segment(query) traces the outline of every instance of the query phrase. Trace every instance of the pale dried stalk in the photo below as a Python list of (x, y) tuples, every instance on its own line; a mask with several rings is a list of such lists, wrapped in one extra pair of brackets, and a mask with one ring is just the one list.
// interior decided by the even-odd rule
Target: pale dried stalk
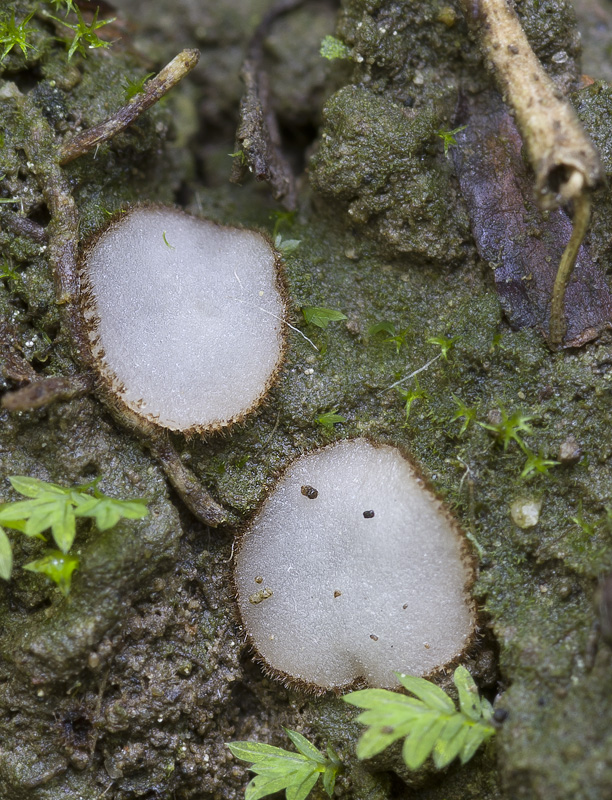
[(583, 128), (573, 108), (546, 73), (530, 46), (516, 13), (505, 0), (479, 0), (476, 21), (476, 27), (483, 53), (491, 64), (505, 101), (512, 108), (536, 177), (536, 193), (539, 204), (544, 208), (551, 209), (576, 198), (586, 189), (593, 189), (602, 182), (603, 172), (598, 153)]

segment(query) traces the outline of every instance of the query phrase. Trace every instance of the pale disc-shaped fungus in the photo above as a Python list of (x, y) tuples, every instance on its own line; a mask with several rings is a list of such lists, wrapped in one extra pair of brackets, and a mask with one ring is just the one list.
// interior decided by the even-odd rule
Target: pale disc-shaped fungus
[(456, 659), (472, 641), (475, 627), (475, 609), (469, 591), (473, 568), (467, 555), (463, 535), (442, 503), (429, 491), (409, 461), (395, 447), (377, 446), (362, 438), (338, 443), (299, 458), (290, 465), (240, 540), (234, 566), (234, 579), (242, 622), (259, 657), (271, 671), (289, 682), (327, 689), (346, 686), (361, 678), (374, 687), (397, 687), (394, 670), (424, 676)]
[(115, 220), (85, 248), (81, 264), (84, 287), (84, 315), (93, 356), (101, 379), (131, 411), (165, 428), (188, 433), (218, 429), (240, 419), (262, 401), (278, 371), (284, 349), (283, 321), (287, 312), (278, 257), (270, 242), (257, 231), (226, 227), (170, 208), (138, 206)]

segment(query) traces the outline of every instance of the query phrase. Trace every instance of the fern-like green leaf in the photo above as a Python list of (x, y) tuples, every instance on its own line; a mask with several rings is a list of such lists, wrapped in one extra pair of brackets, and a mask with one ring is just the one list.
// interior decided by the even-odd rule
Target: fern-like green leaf
[[(29, 499), (0, 504), (0, 523), (7, 527), (21, 532), (28, 536), (45, 540), (43, 533), (49, 529), (60, 552), (51, 551), (41, 558), (25, 566), (29, 571), (43, 573), (57, 584), (64, 594), (68, 594), (72, 573), (78, 564), (78, 559), (68, 555), (76, 534), (76, 517), (88, 517), (94, 519), (99, 530), (104, 531), (114, 526), (121, 518), (140, 519), (148, 514), (145, 502), (141, 500), (122, 501), (108, 497), (97, 490), (98, 479), (87, 485), (67, 488), (27, 476), (10, 476), (9, 480), (15, 490)], [(12, 555), (9, 540), (0, 527), (0, 577), (8, 579), (11, 573)]]
[(256, 800), (284, 789), (288, 800), (305, 800), (321, 775), (324, 789), (331, 797), (334, 787), (336, 777), (341, 765), (334, 751), (328, 747), (326, 757), (310, 742), (302, 735), (295, 731), (284, 729), (298, 751), (297, 753), (284, 750), (273, 746), (248, 741), (228, 743), (228, 746), (235, 757), (250, 763), (250, 770), (256, 773), (247, 786), (244, 800)]
[(399, 681), (414, 697), (382, 689), (361, 690), (349, 694), (342, 699), (364, 710), (356, 719), (367, 727), (357, 743), (357, 756), (361, 759), (372, 757), (400, 739), (404, 739), (402, 752), (405, 763), (411, 769), (419, 769), (430, 755), (436, 767), (441, 770), (458, 757), (465, 764), (481, 745), (496, 732), (490, 721), (493, 711), (488, 701), (479, 697), (476, 686), (469, 672), (461, 666), (454, 672), (454, 681), (459, 693), (460, 710), (456, 709), (455, 704), (438, 686), (422, 678), (396, 673)]

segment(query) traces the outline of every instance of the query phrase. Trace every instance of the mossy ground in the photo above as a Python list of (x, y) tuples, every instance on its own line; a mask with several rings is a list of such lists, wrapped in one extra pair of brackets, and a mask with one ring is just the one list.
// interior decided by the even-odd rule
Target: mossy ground
[[(232, 530), (208, 531), (190, 518), (140, 445), (114, 425), (94, 399), (84, 398), (19, 416), (0, 414), (2, 475), (23, 473), (68, 484), (103, 474), (102, 489), (117, 496), (147, 495), (153, 499), (151, 524), (127, 523), (103, 540), (85, 531), (77, 541), (84, 566), (67, 601), (20, 569), (2, 594), (2, 661), (0, 794), (18, 800), (115, 797), (239, 798), (246, 775), (222, 744), (226, 740), (252, 738), (284, 746), (283, 724), (335, 745), (349, 766), (338, 795), (349, 798), (417, 797), (421, 800), (503, 798), (602, 798), (612, 783), (610, 649), (603, 644), (589, 672), (587, 655), (597, 577), (612, 568), (612, 532), (606, 513), (611, 488), (609, 414), (612, 387), (611, 344), (607, 337), (578, 351), (552, 355), (537, 331), (511, 331), (502, 318), (488, 266), (478, 263), (465, 226), (465, 212), (435, 130), (451, 125), (452, 99), (461, 73), (478, 65), (454, 4), (423, 3), (417, 11), (399, 3), (346, 2), (339, 31), (364, 57), (351, 68), (367, 85), (368, 109), (388, 104), (386, 138), (413, 136), (410, 171), (423, 159), (423, 181), (436, 177), (437, 227), (449, 220), (453, 258), (428, 257), (432, 227), (408, 228), (414, 247), (399, 251), (366, 224), (351, 221), (335, 176), (314, 164), (325, 201), (304, 190), (296, 220), (279, 226), (282, 235), (302, 242), (286, 262), (294, 324), (313, 340), (318, 350), (293, 331), (284, 372), (262, 410), (226, 436), (175, 443), (218, 500), (246, 519), (274, 483), (275, 475), (297, 454), (341, 437), (363, 435), (407, 447), (473, 539), (481, 567), (476, 591), (489, 625), (468, 663), (482, 685), (509, 714), (499, 734), (470, 764), (441, 776), (407, 776), (398, 757), (363, 766), (354, 762), (355, 714), (337, 698), (314, 699), (270, 681), (242, 650), (228, 583)], [(275, 209), (260, 186), (214, 188), (232, 145), (220, 134), (216, 147), (196, 145), (202, 163), (172, 146), (180, 138), (167, 107), (156, 110), (114, 144), (69, 166), (81, 212), (83, 237), (102, 223), (109, 211), (140, 198), (168, 202), (183, 198), (191, 210), (227, 222), (273, 229)], [(40, 55), (29, 67), (12, 54), (0, 91), (12, 80), (26, 93), (35, 78), (36, 104), (58, 136), (71, 128), (77, 114), (89, 126), (122, 102), (121, 77), (139, 78), (149, 70), (124, 52), (101, 52), (70, 65), (39, 21)], [(13, 341), (41, 375), (67, 374), (75, 369), (59, 325), (44, 248), (2, 230), (0, 245), (20, 277), (1, 280), (0, 309), (13, 328)], [(560, 445), (572, 436), (581, 449), (580, 459), (522, 479), (526, 456), (514, 442), (505, 449), (479, 424), (500, 408), (530, 415), (532, 432), (523, 437), (530, 450), (556, 461)], [(6, 124), (2, 166), (5, 192), (25, 198), (27, 213), (41, 213), (40, 191), (19, 150), (29, 123), (15, 112), (14, 93), (0, 94), (0, 111)], [(544, 1), (521, 4), (528, 28), (543, 58), (564, 49), (571, 55), (575, 36), (566, 7)], [(386, 180), (363, 182), (366, 206), (394, 172), (372, 156), (380, 150), (380, 130), (361, 130), (358, 150)], [(586, 95), (581, 110), (606, 155), (612, 136), (604, 113), (608, 90)], [(418, 375), (419, 394), (406, 419), (405, 400), (391, 385), (441, 355), (430, 337), (457, 337), (447, 359), (440, 356)], [(349, 318), (322, 330), (305, 324), (300, 309), (304, 304), (338, 308)], [(510, 519), (510, 504), (518, 498), (542, 500), (539, 523), (520, 530)], [(185, 89), (173, 107), (180, 126), (193, 112), (180, 113), (185, 96), (211, 105), (212, 80), (202, 89)], [(367, 331), (382, 320), (405, 332), (399, 346)], [(322, 413), (337, 409), (348, 421), (329, 430), (315, 422)], [(30, 559), (39, 544), (16, 538), (18, 564)], [(403, 222), (413, 226), (409, 186), (392, 184), (408, 211)], [(607, 258), (606, 237), (596, 223), (592, 234), (601, 258)], [(464, 431), (457, 400), (474, 411)], [(222, 42), (222, 22), (211, 17), (208, 26)], [(402, 385), (410, 392), (418, 387), (413, 378)], [(577, 515), (594, 529), (572, 521)]]

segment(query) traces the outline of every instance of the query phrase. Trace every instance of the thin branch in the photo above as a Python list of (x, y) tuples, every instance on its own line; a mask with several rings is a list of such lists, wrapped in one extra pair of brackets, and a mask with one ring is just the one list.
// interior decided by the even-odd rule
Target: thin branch
[(272, 106), (267, 76), (264, 66), (263, 44), (277, 18), (300, 7), (305, 0), (279, 0), (265, 15), (252, 36), (241, 71), (241, 78), (245, 86), (245, 91), (241, 101), (240, 117), (236, 135), (235, 158), (230, 179), (233, 183), (239, 183), (251, 172), (258, 181), (267, 181), (272, 188), (275, 199), (282, 201), (286, 208), (293, 210), (296, 206), (296, 196), (295, 177), (281, 147), (281, 136), (276, 115)]
[(180, 53), (152, 79), (145, 84), (143, 92), (137, 95), (128, 103), (103, 122), (85, 131), (64, 143), (60, 150), (60, 164), (64, 165), (81, 156), (113, 137), (128, 127), (149, 108), (157, 102), (192, 70), (199, 61), (200, 53), (197, 49), (186, 49)]
[(88, 393), (93, 389), (94, 383), (93, 375), (76, 375), (68, 377), (59, 377), (41, 378), (39, 377), (27, 386), (12, 392), (6, 393), (2, 398), (1, 407), (9, 411), (29, 411), (50, 405), (55, 402), (69, 400)]
[(212, 527), (231, 522), (231, 514), (215, 501), (201, 482), (184, 465), (178, 453), (163, 433), (156, 436), (151, 436), (147, 443), (152, 452), (160, 461), (168, 478), (187, 506), (196, 517)]
[(590, 218), (590, 202), (587, 195), (605, 181), (603, 167), (598, 153), (582, 126), (573, 108), (547, 74), (530, 46), (516, 13), (507, 0), (463, 0), (467, 16), (474, 27), (484, 56), (491, 65), (504, 99), (512, 109), (536, 178), (536, 200), (542, 208), (550, 210), (574, 200), (575, 206), (574, 229), (559, 266), (552, 297), (549, 336), (549, 344), (554, 349), (562, 344), (566, 328), (563, 308), (566, 288), (572, 272), (580, 245), (586, 233)]
[(48, 240), (48, 236), (45, 228), (27, 217), (8, 210), (0, 210), (0, 218), (5, 225), (16, 235), (26, 237), (39, 244), (46, 244)]
[[(85, 373), (96, 373), (97, 369), (91, 350), (80, 306), (80, 280), (77, 265), (78, 230), (78, 212), (69, 183), (58, 161), (54, 134), (41, 112), (29, 97), (20, 95), (21, 113), (27, 121), (30, 134), (23, 145), (50, 213), (48, 256), (56, 281), (56, 299), (62, 312), (62, 326), (68, 333), (71, 341), (73, 358)], [(109, 409), (117, 421), (137, 434), (160, 461), (169, 479), (186, 504), (199, 519), (212, 526), (228, 521), (229, 513), (216, 503), (198, 480), (182, 463), (174, 448), (150, 423), (134, 414), (119, 410), (114, 393), (99, 380), (95, 388), (98, 397)]]

